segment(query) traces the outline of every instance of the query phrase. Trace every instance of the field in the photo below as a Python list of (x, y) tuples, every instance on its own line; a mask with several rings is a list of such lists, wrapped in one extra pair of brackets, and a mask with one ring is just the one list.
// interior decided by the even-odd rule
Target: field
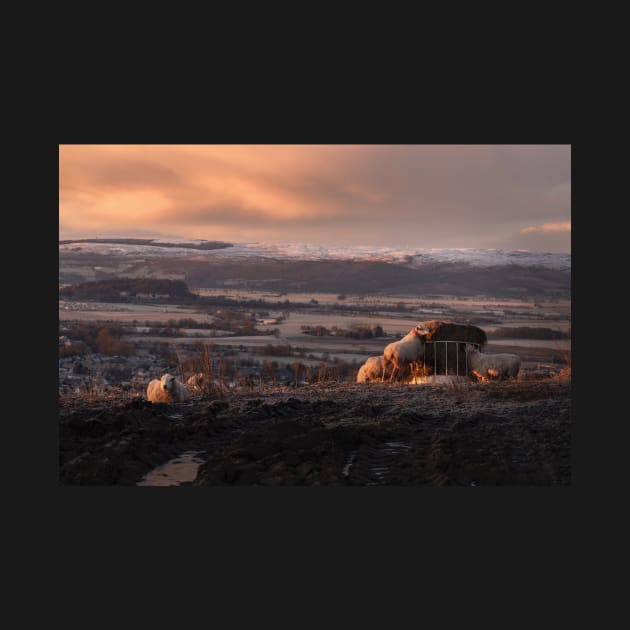
[[(212, 299), (230, 298), (229, 306), (194, 306), (169, 303), (59, 300), (60, 335), (69, 335), (60, 353), (60, 483), (71, 485), (415, 485), (570, 485), (570, 302), (566, 300), (521, 300), (436, 296), (327, 294), (205, 289), (197, 292)], [(419, 322), (432, 319), (474, 322), (488, 333), (487, 352), (515, 352), (524, 360), (518, 381), (497, 383), (462, 382), (432, 386), (354, 382), (356, 371), (367, 356), (382, 354), (383, 348)], [(203, 351), (208, 352), (213, 385), (210, 391), (192, 394), (187, 402), (169, 405), (148, 403), (144, 397), (148, 380), (168, 371), (184, 378), (198, 371)], [(527, 331), (527, 338), (493, 336), (496, 330), (513, 328)], [(361, 338), (350, 336), (379, 325), (381, 336)], [(550, 329), (560, 338), (538, 339), (536, 332)], [(103, 353), (88, 348), (89, 343), (105, 343)], [(88, 344), (83, 353), (73, 350), (82, 343)], [(306, 334), (318, 327), (327, 334)]]
[[(572, 241), (570, 145), (59, 145), (58, 337), (58, 483), (65, 486), (357, 486), (459, 486), (572, 486)], [(428, 514), (427, 501), (404, 494)], [(209, 497), (215, 521), (224, 511)], [(223, 534), (207, 533), (207, 541), (224, 541)], [(466, 524), (456, 517), (451, 522), (465, 532)]]
[[(467, 300), (445, 296), (433, 296), (423, 299), (402, 295), (393, 296), (349, 295), (342, 300), (331, 294), (285, 293), (281, 295), (258, 291), (220, 291), (208, 289), (197, 291), (200, 295), (230, 297), (235, 303), (263, 299), (270, 304), (267, 317), (260, 319), (257, 327), (260, 332), (275, 331), (272, 336), (217, 335), (215, 330), (185, 328), (180, 335), (169, 338), (169, 343), (183, 347), (197, 343), (201, 339), (210, 340), (215, 346), (254, 349), (273, 343), (300, 347), (311, 353), (350, 360), (382, 353), (383, 348), (395, 337), (406, 334), (416, 323), (430, 319), (448, 319), (475, 323), (489, 334), (488, 352), (508, 351), (504, 347), (515, 349), (536, 363), (543, 362), (559, 363), (558, 357), (571, 351), (571, 339), (493, 338), (492, 331), (502, 327), (525, 326), (531, 328), (550, 328), (567, 334), (570, 330), (570, 301), (558, 300), (546, 302), (480, 298)], [(188, 318), (204, 324), (214, 319), (206, 312), (175, 305), (80, 303), (60, 302), (59, 318), (61, 323), (75, 321), (125, 324), (126, 338), (138, 344), (161, 341), (143, 330), (143, 336), (135, 333), (146, 322), (160, 323), (172, 319)], [(359, 339), (333, 336), (317, 337), (303, 333), (303, 326), (336, 327), (346, 329), (363, 324), (380, 325), (387, 334), (387, 338)], [(340, 304), (349, 309), (364, 309), (360, 312), (334, 310)], [(243, 312), (253, 311), (251, 307), (242, 307)], [(284, 318), (277, 323), (273, 320), (279, 316)]]
[(337, 485), (360, 486), (397, 485), (479, 486), (486, 485), (569, 485), (571, 480), (570, 452), (570, 383), (560, 380), (438, 387), (345, 384), (315, 385), (300, 389), (277, 388), (258, 393), (237, 392), (211, 401), (197, 400), (171, 405), (148, 403), (140, 398), (125, 400), (64, 401), (60, 410), (60, 482), (69, 485)]
[(59, 321), (95, 321), (124, 322), (128, 323), (138, 320), (144, 321), (148, 320), (159, 322), (172, 317), (181, 318), (186, 317), (196, 319), (201, 322), (207, 320), (207, 315), (202, 315), (196, 310), (180, 306), (156, 306), (148, 304), (127, 304), (100, 302), (82, 302), (60, 301), (59, 316)]

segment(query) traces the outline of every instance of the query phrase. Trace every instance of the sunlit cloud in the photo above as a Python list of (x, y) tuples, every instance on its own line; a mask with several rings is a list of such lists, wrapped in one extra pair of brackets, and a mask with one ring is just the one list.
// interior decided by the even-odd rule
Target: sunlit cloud
[(568, 222), (546, 223), (539, 226), (532, 226), (521, 229), (519, 233), (526, 234), (541, 232), (543, 233), (554, 232), (571, 232), (571, 222), (567, 221)]
[(59, 210), (60, 236), (155, 233), (177, 237), (229, 240), (306, 241), (352, 244), (414, 245), (418, 247), (483, 247), (508, 246), (519, 231), (535, 249), (550, 241), (543, 238), (559, 226), (570, 226), (570, 145), (59, 145)]

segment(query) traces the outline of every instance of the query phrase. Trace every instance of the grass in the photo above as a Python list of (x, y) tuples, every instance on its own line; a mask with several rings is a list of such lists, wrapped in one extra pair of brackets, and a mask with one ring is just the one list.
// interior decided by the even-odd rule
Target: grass
[(557, 380), (571, 382), (572, 363), (572, 359), (571, 350), (569, 349), (561, 352), (562, 364), (563, 366), (558, 374), (554, 378)]
[(135, 390), (128, 390), (115, 386), (111, 386), (106, 390), (102, 390), (89, 385), (81, 390), (59, 396), (59, 405), (62, 407), (83, 406), (81, 405), (89, 406), (100, 405), (105, 403), (109, 404), (123, 402), (129, 402), (136, 399), (141, 399), (145, 398), (143, 394)]

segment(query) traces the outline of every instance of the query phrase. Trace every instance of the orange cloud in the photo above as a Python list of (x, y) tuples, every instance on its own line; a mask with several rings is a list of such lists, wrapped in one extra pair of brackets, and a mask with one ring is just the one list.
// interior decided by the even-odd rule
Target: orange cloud
[(98, 217), (107, 223), (123, 222), (133, 226), (153, 220), (174, 225), (180, 215), (186, 224), (196, 212), (200, 224), (211, 224), (214, 212), (219, 223), (224, 222), (226, 210), (231, 212), (234, 221), (253, 212), (263, 219), (280, 221), (332, 217), (345, 213), (343, 202), (382, 199), (384, 193), (362, 182), (353, 182), (351, 178), (340, 178), (336, 166), (345, 155), (347, 162), (354, 150), (351, 146), (341, 151), (332, 147), (218, 145), (205, 146), (111, 145), (61, 145), (59, 151), (60, 220), (69, 225), (94, 227)]
[(525, 234), (543, 232), (541, 233), (558, 232), (571, 232), (571, 222), (545, 223), (539, 226), (533, 226), (524, 228), (520, 230), (520, 234)]
[(63, 145), (59, 145), (59, 234), (77, 237), (114, 232), (120, 235), (151, 231), (170, 236), (231, 240), (280, 240), (388, 244), (412, 244), (418, 247), (490, 247), (499, 234), (512, 233), (523, 225), (522, 235), (534, 246), (569, 224), (541, 223), (549, 217), (565, 217), (570, 211), (570, 147), (561, 145)]

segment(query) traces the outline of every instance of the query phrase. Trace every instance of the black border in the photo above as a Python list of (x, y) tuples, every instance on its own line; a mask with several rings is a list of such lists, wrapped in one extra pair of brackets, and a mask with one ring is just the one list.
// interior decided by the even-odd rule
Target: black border
[[(301, 575), (310, 586), (314, 577), (324, 592), (316, 599), (369, 586), (370, 574), (387, 590), (389, 580), (398, 585), (404, 572), (413, 576), (401, 592), (407, 597), (420, 597), (409, 588), (420, 575), (448, 591), (460, 575), (467, 576), (467, 588), (478, 586), (478, 573), (506, 570), (504, 562), (517, 571), (539, 561), (535, 579), (544, 585), (549, 577), (544, 568), (568, 562), (568, 542), (575, 540), (577, 496), (588, 475), (583, 471), (586, 433), (581, 404), (574, 404), (573, 483), (569, 488), (479, 488), (475, 491), (451, 488), (195, 488), (153, 489), (61, 487), (58, 483), (57, 433), (57, 371), (55, 331), (42, 325), (40, 347), (50, 348), (51, 358), (44, 371), (51, 386), (44, 395), (33, 396), (45, 437), (37, 440), (33, 457), (47, 465), (34, 482), (44, 496), (45, 520), (66, 562), (91, 574), (102, 564), (113, 568), (119, 588), (142, 589), (142, 581), (125, 575), (115, 563), (160, 573), (174, 572), (173, 583), (190, 563), (200, 568), (201, 584), (182, 579), (193, 591), (202, 593), (204, 580), (221, 579), (224, 587), (246, 585), (265, 590), (277, 580), (294, 584), (290, 591), (278, 590), (275, 603), (282, 608), (288, 593), (299, 589)], [(38, 205), (45, 209), (35, 239), (47, 259), (41, 272), (51, 277), (42, 281), (46, 304), (35, 298), (40, 320), (53, 321), (56, 296), (58, 249), (50, 234), (59, 233), (53, 222), (59, 183), (54, 181), (59, 143), (179, 143), (494, 144), (571, 144), (572, 128), (565, 99), (549, 93), (493, 92), (495, 103), (480, 98), (466, 81), (441, 102), (428, 92), (412, 96), (400, 91), (389, 91), (377, 107), (369, 107), (370, 89), (346, 100), (322, 89), (314, 102), (312, 93), (301, 91), (281, 106), (256, 99), (194, 103), (188, 99), (173, 110), (173, 99), (152, 114), (150, 98), (125, 104), (104, 102), (97, 112), (90, 106), (77, 120), (75, 107), (55, 129), (55, 139), (42, 150), (41, 178), (48, 186), (32, 185)], [(578, 235), (585, 204), (573, 200), (573, 249), (580, 252)], [(582, 324), (573, 323), (573, 353), (577, 350)], [(243, 599), (233, 618), (247, 613)], [(578, 289), (574, 274), (573, 301)]]

